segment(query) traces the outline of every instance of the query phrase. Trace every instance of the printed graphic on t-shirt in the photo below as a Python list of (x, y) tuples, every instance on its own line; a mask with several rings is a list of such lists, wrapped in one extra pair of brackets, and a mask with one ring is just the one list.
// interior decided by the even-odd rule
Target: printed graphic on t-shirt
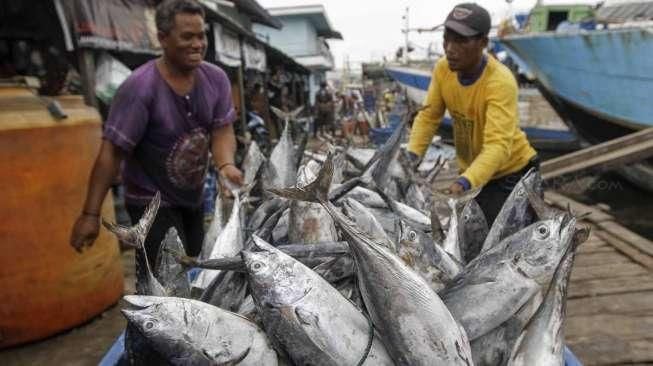
[(196, 189), (202, 186), (205, 176), (208, 164), (208, 159), (209, 137), (203, 128), (196, 128), (186, 134), (181, 136), (175, 143), (166, 161), (166, 170), (171, 182), (178, 188), (183, 189)]
[(458, 157), (465, 162), (471, 162), (473, 159), (472, 138), (474, 130), (474, 121), (460, 113), (453, 111), (449, 111), (453, 119), (453, 128), (455, 148)]

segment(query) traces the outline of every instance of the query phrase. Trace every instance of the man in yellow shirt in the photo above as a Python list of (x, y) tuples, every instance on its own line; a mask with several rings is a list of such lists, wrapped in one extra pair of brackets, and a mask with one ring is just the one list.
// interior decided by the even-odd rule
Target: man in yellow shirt
[(453, 120), (454, 140), (458, 165), (461, 171), (459, 178), (450, 187), (451, 194), (459, 194), (471, 188), (484, 187), (476, 198), (491, 225), (507, 197), (521, 177), (532, 167), (539, 167), (536, 151), (531, 147), (524, 133), (518, 126), (517, 84), (510, 70), (492, 57), (483, 53), (488, 43), (488, 34), (491, 24), (488, 12), (476, 4), (466, 3), (455, 6), (445, 21), (444, 46), (446, 57), (439, 60), (434, 68), (432, 78), (424, 104), (429, 106), (417, 115), (412, 126), (408, 149), (414, 159), (418, 159), (424, 154), (447, 109)]

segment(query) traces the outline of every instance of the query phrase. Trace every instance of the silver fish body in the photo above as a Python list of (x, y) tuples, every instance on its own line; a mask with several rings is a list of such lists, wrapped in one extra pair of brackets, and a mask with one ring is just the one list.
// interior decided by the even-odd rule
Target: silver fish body
[(243, 251), (242, 255), (248, 272), (254, 301), (265, 325), (266, 332), (280, 343), (296, 364), (303, 365), (356, 365), (364, 355), (366, 347), (372, 334), (372, 347), (363, 365), (389, 365), (393, 364), (384, 347), (371, 330), (370, 325), (363, 314), (326, 281), (307, 267), (265, 242), (256, 241), (262, 252)]
[(285, 198), (275, 197), (270, 199), (266, 199), (250, 216), (247, 225), (247, 233), (250, 234), (256, 231), (264, 224), (266, 220), (276, 212), (280, 210), (283, 211), (289, 207), (289, 202)]
[(395, 252), (397, 248), (374, 215), (369, 209), (359, 202), (354, 199), (349, 198), (345, 198), (342, 203), (343, 211), (361, 230), (368, 234), (371, 238)]
[(459, 232), (459, 242), (463, 263), (467, 263), (474, 259), (480, 252), (484, 241), (487, 236), (489, 230), (486, 219), (482, 210), (476, 201), (472, 198), (464, 207), (458, 220)]
[(153, 348), (157, 350), (171, 365), (219, 365), (229, 364), (248, 365), (277, 365), (277, 355), (270, 345), (265, 333), (244, 317), (195, 300), (170, 297), (136, 296), (130, 295), (123, 298), (129, 307), (121, 310), (130, 323), (135, 326)]
[(243, 161), (242, 168), (243, 173), (244, 185), (246, 186), (253, 183), (258, 173), (260, 168), (265, 161), (265, 157), (261, 151), (256, 141), (252, 141), (249, 147), (246, 155)]
[(457, 323), (442, 301), (425, 280), (411, 269), (399, 258), (389, 250), (365, 237), (363, 233), (344, 221), (336, 220), (347, 234), (352, 251), (357, 263), (359, 283), (364, 302), (374, 324), (381, 335), (388, 350), (397, 364), (404, 365), (430, 365), (437, 364), (460, 365), (470, 365), (472, 361), (470, 346), (464, 331)]
[[(439, 265), (443, 258), (439, 257), (441, 252), (436, 252), (436, 246), (429, 235), (415, 228), (404, 222), (401, 222), (402, 228), (402, 234), (398, 246), (397, 254), (404, 262), (424, 279), (434, 291), (438, 291), (442, 289), (446, 283), (455, 276), (450, 273), (443, 273)], [(446, 252), (444, 255), (449, 256)]]
[(465, 328), (471, 341), (495, 328), (507, 320), (514, 314), (536, 293), (549, 283), (560, 260), (569, 247), (574, 233), (575, 219), (564, 214), (552, 219), (538, 222), (510, 236), (480, 255), (466, 266), (464, 270), (440, 294), (454, 316)]
[(500, 211), (491, 227), (483, 244), (481, 251), (486, 251), (494, 245), (500, 242), (505, 238), (524, 228), (532, 223), (534, 219), (533, 214), (530, 209), (528, 190), (540, 195), (542, 191), (541, 182), (541, 177), (538, 170), (532, 169), (522, 177), (504, 203)]
[(220, 190), (219, 188), (215, 200), (213, 216), (203, 240), (203, 245), (199, 257), (201, 259), (207, 259), (212, 251), (218, 237), (223, 228), (224, 224), (224, 217), (222, 199)]
[[(290, 242), (296, 243), (317, 244), (315, 243), (338, 241), (337, 232), (332, 219), (320, 204), (307, 202), (292, 201), (290, 205), (288, 228), (288, 237)], [(319, 170), (319, 165), (316, 161), (311, 161), (298, 170), (296, 187), (304, 187), (314, 181)]]
[(384, 246), (376, 243), (328, 201), (328, 193), (333, 167), (330, 157), (325, 162), (316, 181), (303, 189), (291, 188), (271, 190), (274, 193), (288, 198), (320, 202), (333, 218), (345, 236), (350, 246), (351, 252), (356, 261), (359, 287), (367, 310), (373, 323), (395, 363), (401, 365), (426, 365), (441, 364), (470, 366), (472, 362), (470, 345), (464, 330), (457, 322), (439, 297), (429, 286), (426, 281), (411, 269), (398, 257)]
[(514, 366), (531, 365), (557, 365), (561, 366), (565, 363), (563, 354), (564, 346), (564, 333), (563, 324), (565, 316), (567, 289), (575, 254), (573, 248), (563, 258), (558, 268), (544, 300), (537, 312), (517, 341), (512, 351), (508, 365)]
[(273, 149), (269, 159), (264, 169), (262, 183), (264, 189), (287, 187), (295, 183), (297, 167), (294, 146), (290, 133), (290, 123), (286, 123), (280, 139)]
[[(228, 257), (232, 257), (238, 254), (244, 248), (244, 237), (240, 214), (241, 208), (241, 201), (237, 193), (234, 197), (234, 202), (229, 220), (219, 235), (213, 248), (207, 259), (214, 259)], [(220, 271), (214, 270), (202, 270), (192, 284), (195, 288), (206, 289)]]
[(190, 285), (187, 273), (183, 267), (175, 258), (173, 252), (179, 253), (185, 256), (185, 250), (181, 241), (175, 228), (171, 227), (166, 234), (158, 253), (157, 264), (157, 271), (156, 276), (163, 287), (167, 296), (183, 297), (190, 298)]
[(514, 345), (529, 321), (537, 311), (543, 300), (542, 291), (538, 291), (518, 312), (496, 328), (472, 341), (471, 343), (473, 359), (476, 366), (505, 366), (508, 362)]

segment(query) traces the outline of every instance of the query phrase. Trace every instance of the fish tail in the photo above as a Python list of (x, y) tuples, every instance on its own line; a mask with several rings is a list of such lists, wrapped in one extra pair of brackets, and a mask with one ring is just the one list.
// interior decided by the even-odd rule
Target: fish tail
[(136, 248), (142, 247), (149, 231), (153, 223), (160, 206), (161, 198), (160, 192), (157, 192), (152, 200), (149, 204), (139, 222), (135, 226), (127, 227), (109, 222), (102, 218), (102, 223), (104, 227), (110, 231), (123, 243)]
[(333, 174), (333, 157), (331, 153), (329, 153), (316, 179), (312, 182), (304, 187), (299, 188), (295, 187), (275, 189), (268, 189), (268, 192), (284, 198), (302, 201), (323, 203), (328, 201), (328, 194)]

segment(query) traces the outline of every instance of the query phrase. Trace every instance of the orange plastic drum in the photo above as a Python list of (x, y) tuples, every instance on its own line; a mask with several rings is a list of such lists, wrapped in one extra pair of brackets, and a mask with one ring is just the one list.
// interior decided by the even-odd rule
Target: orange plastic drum
[[(69, 118), (58, 121), (51, 117), (44, 104), (26, 89), (0, 87), (0, 348), (39, 339), (83, 323), (118, 301), (123, 291), (123, 279), (119, 248), (115, 239), (104, 228), (92, 248), (79, 255), (68, 243), (71, 227), (81, 208), (91, 167), (99, 147), (101, 128), (100, 117), (95, 109), (87, 107), (79, 96), (62, 97), (58, 99)], [(112, 201), (107, 199), (101, 215), (113, 221), (114, 215)]]

